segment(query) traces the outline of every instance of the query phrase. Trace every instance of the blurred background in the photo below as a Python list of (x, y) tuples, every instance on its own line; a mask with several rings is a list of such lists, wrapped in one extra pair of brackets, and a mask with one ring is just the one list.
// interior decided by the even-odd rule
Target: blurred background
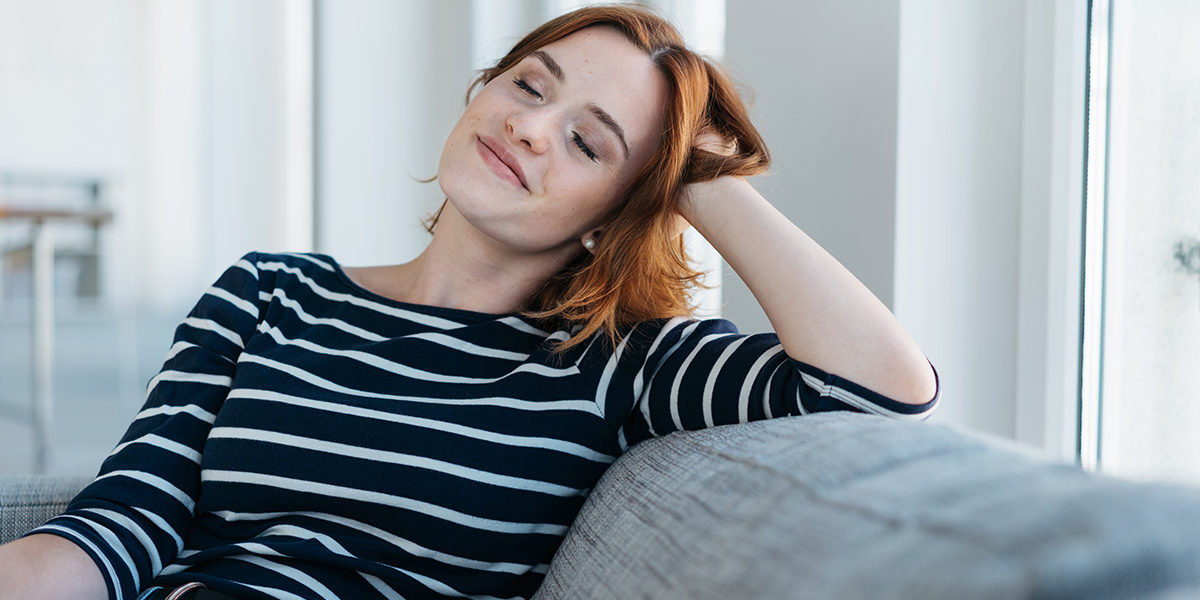
[[(754, 180), (762, 193), (846, 265), (896, 313), (939, 369), (944, 399), (933, 420), (1009, 439), (1051, 456), (1123, 476), (1200, 482), (1200, 373), (1200, 168), (1200, 40), (1200, 5), (1184, 0), (793, 0), (662, 0), (647, 2), (678, 25), (692, 46), (723, 61), (743, 86), (775, 161), (771, 174)], [(246, 251), (319, 251), (352, 265), (404, 262), (417, 255), (428, 239), (419, 222), (443, 199), (437, 186), (416, 181), (434, 176), (442, 142), (458, 116), (475, 70), (495, 60), (533, 26), (582, 3), (559, 0), (0, 0), (0, 473), (92, 473), (121, 435), (170, 342), (173, 329), (214, 277)], [(749, 333), (771, 328), (749, 291), (698, 238), (689, 241), (719, 288), (700, 300), (708, 314), (721, 314)]]

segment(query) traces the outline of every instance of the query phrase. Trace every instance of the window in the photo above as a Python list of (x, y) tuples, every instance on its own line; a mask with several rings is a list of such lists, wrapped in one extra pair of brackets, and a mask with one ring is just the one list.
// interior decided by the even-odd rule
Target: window
[(1090, 42), (1085, 237), (1084, 334), (1080, 430), (1082, 463), (1119, 476), (1200, 483), (1200, 332), (1200, 126), (1200, 36), (1200, 4), (1184, 0), (1092, 0), (1088, 30)]

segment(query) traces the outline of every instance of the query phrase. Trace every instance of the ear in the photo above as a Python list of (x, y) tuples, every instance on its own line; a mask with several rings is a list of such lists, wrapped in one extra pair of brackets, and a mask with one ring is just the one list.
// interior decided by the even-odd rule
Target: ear
[(595, 253), (595, 249), (599, 242), (603, 233), (603, 228), (598, 228), (585, 233), (579, 240), (587, 252), (594, 255)]

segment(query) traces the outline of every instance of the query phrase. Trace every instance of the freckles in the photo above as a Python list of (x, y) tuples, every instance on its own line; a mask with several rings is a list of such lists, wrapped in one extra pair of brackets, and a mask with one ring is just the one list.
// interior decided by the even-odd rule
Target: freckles
[(472, 111), (468, 111), (460, 117), (460, 123), (465, 125), (472, 126), (480, 122), (481, 118), (476, 112)]

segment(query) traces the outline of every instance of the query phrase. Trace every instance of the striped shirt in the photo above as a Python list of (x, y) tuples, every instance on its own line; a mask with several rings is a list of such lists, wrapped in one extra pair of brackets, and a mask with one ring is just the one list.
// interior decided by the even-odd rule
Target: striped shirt
[(855, 410), (908, 419), (924, 418), (938, 401), (908, 406), (786, 356), (775, 334), (741, 335), (727, 320), (654, 320), (627, 329), (615, 346), (598, 337), (561, 354), (550, 351), (570, 334), (518, 315), (497, 315), (402, 303), (373, 294), (352, 282), (333, 259), (319, 254), (249, 254), (230, 267), (206, 293), (179, 327), (162, 369), (149, 383), (146, 403), (95, 479), (66, 510), (34, 532), (58, 534), (82, 546), (102, 570), (111, 598), (132, 598), (147, 585), (178, 585), (192, 580), (243, 599), (527, 598), (535, 592), (572, 521), (604, 469), (631, 444), (666, 433), (817, 411)]

